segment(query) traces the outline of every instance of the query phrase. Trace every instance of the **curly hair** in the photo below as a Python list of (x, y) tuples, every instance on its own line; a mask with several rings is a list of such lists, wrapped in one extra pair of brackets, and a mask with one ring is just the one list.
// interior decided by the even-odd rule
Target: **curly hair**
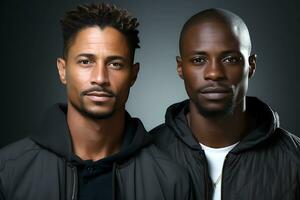
[(118, 8), (114, 5), (101, 3), (99, 4), (79, 5), (76, 9), (66, 12), (64, 17), (60, 21), (62, 29), (63, 35), (63, 51), (64, 57), (66, 57), (70, 46), (76, 35), (79, 31), (85, 28), (94, 26), (98, 26), (102, 29), (107, 26), (111, 26), (119, 31), (124, 35), (127, 40), (133, 58), (134, 54), (136, 48), (140, 48), (139, 43), (139, 39), (138, 35), (139, 31), (136, 29), (139, 24), (136, 17), (135, 19), (127, 10)]

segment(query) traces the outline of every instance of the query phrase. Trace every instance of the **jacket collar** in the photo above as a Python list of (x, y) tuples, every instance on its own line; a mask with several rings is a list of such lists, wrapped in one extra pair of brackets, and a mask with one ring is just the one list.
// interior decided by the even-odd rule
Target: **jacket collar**
[[(277, 113), (272, 110), (269, 106), (261, 101), (255, 97), (246, 97), (246, 107), (248, 112), (255, 116), (256, 120), (256, 125), (240, 142), (231, 152), (234, 153), (238, 153), (254, 147), (255, 146), (262, 143), (270, 138), (274, 135), (275, 129), (279, 127), (279, 118)], [(201, 150), (200, 146), (194, 137), (189, 127), (187, 122), (186, 115), (189, 111), (188, 104), (189, 106), (189, 99), (184, 101), (171, 105), (167, 110), (165, 118), (166, 118), (166, 123), (184, 143), (194, 150)]]
[[(72, 146), (72, 142), (69, 128), (66, 120), (67, 106), (66, 104), (55, 104), (47, 111), (39, 129), (30, 138), (44, 148), (64, 158), (68, 161), (74, 161), (74, 158)], [(125, 132), (124, 134), (127, 138), (127, 140), (123, 142), (123, 145), (126, 145), (126, 148), (122, 147), (122, 151), (118, 153), (118, 159), (121, 163), (125, 158), (126, 159), (138, 150), (147, 145), (151, 142), (150, 135), (146, 131), (143, 125), (139, 119), (135, 118), (131, 118), (129, 114), (126, 112)], [(128, 137), (133, 139), (128, 140)]]

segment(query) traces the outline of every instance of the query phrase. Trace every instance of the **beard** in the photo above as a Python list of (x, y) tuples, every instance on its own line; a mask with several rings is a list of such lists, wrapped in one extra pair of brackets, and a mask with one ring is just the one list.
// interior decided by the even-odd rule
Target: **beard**
[[(80, 104), (78, 105), (75, 103), (71, 101), (70, 102), (73, 107), (80, 113), (82, 114), (82, 115), (94, 120), (98, 120), (107, 119), (113, 116), (115, 112), (115, 106), (113, 106), (111, 110), (101, 112), (99, 111), (95, 111), (88, 109), (84, 102), (82, 98), (80, 100)], [(102, 105), (97, 105), (100, 106)]]
[[(96, 120), (107, 119), (113, 116), (116, 110), (117, 95), (114, 94), (114, 92), (104, 87), (100, 86), (95, 86), (81, 92), (80, 95), (79, 102), (75, 103), (77, 102), (70, 101), (71, 105), (80, 113), (84, 116), (85, 116), (91, 119)], [(85, 96), (90, 92), (94, 92), (92, 91), (104, 92), (115, 98), (115, 100), (112, 105), (107, 105), (100, 103), (95, 103), (94, 107), (95, 106), (103, 107), (107, 106), (111, 107), (109, 109), (102, 111), (90, 109), (88, 103), (89, 105), (89, 103), (85, 101)]]

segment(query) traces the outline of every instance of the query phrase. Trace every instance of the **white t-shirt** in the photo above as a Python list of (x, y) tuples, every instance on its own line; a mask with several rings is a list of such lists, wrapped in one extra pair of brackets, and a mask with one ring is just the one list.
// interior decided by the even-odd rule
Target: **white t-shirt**
[(221, 200), (221, 189), (222, 171), (225, 157), (238, 143), (238, 142), (234, 144), (226, 147), (220, 148), (212, 148), (204, 145), (200, 143), (201, 146), (205, 153), (208, 163), (208, 165), (210, 176), (214, 185), (213, 198), (213, 200)]

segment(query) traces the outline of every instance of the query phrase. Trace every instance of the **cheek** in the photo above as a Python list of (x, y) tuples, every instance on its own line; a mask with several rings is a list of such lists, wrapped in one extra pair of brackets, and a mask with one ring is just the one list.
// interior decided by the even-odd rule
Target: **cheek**
[(227, 76), (231, 83), (234, 85), (244, 84), (244, 82), (248, 80), (248, 70), (244, 67), (235, 67), (237, 68), (232, 68), (228, 70), (227, 75), (229, 76)]
[(130, 85), (131, 81), (130, 76), (126, 73), (114, 73), (114, 74), (110, 76), (110, 86), (112, 90), (113, 90), (117, 97), (117, 102), (115, 103), (119, 106), (117, 107), (122, 107), (125, 105), (129, 95)]
[(232, 85), (234, 85), (236, 92), (235, 92), (238, 99), (242, 98), (246, 94), (248, 86), (248, 70), (244, 70), (246, 69), (244, 68), (240, 70), (236, 70), (236, 71), (231, 73), (230, 81)]
[(129, 72), (125, 71), (117, 71), (119, 72), (114, 72), (110, 74), (110, 83), (112, 88), (118, 93), (125, 93), (129, 90), (131, 81), (131, 78)]
[(85, 88), (86, 87), (84, 86), (89, 84), (89, 79), (90, 75), (89, 71), (85, 70), (81, 70), (69, 69), (71, 70), (67, 70), (66, 79), (67, 83), (67, 87), (69, 90), (69, 92), (72, 92), (79, 91)]
[(183, 74), (184, 80), (186, 87), (190, 88), (191, 89), (197, 88), (197, 87), (201, 86), (203, 81), (203, 77), (202, 73), (203, 70), (190, 67), (186, 67), (184, 71), (183, 69)]

